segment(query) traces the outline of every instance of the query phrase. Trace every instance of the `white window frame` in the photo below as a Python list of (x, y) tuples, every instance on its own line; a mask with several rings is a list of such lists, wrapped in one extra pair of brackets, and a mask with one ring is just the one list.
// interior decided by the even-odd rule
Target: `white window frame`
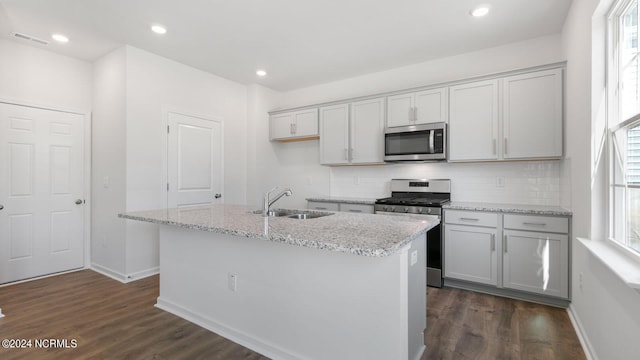
[[(628, 246), (627, 231), (628, 225), (628, 203), (627, 190), (630, 186), (624, 180), (624, 184), (615, 184), (616, 158), (616, 148), (615, 131), (624, 128), (631, 128), (640, 124), (640, 112), (627, 119), (617, 121), (612, 125), (614, 119), (618, 120), (621, 115), (619, 94), (620, 90), (618, 49), (620, 41), (620, 19), (623, 12), (633, 1), (637, 1), (640, 7), (640, 0), (618, 0), (612, 7), (608, 15), (606, 54), (606, 81), (607, 115), (606, 119), (607, 133), (607, 164), (609, 172), (608, 185), (608, 208), (609, 220), (607, 224), (608, 242), (640, 263), (640, 252)], [(621, 187), (625, 189), (625, 199), (624, 218), (625, 228), (623, 232), (624, 239), (617, 240), (614, 238), (616, 223), (615, 213), (616, 207), (614, 190)]]

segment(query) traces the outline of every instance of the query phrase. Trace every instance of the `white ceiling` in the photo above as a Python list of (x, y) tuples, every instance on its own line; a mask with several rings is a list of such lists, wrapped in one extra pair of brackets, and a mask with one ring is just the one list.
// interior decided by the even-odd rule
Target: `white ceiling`
[[(572, 0), (178, 0), (0, 0), (0, 36), (15, 39), (9, 34), (19, 32), (50, 41), (48, 46), (36, 45), (61, 54), (92, 61), (123, 44), (128, 44), (241, 83), (258, 83), (280, 91), (313, 85), (485, 48), (560, 32)], [(491, 12), (487, 17), (479, 19), (469, 16), (470, 9), (481, 2), (491, 4)], [(50, 37), (53, 32), (65, 33), (71, 40), (68, 44), (56, 44)], [(168, 33), (161, 37), (148, 29), (153, 22), (167, 26)], [(265, 68), (269, 74), (264, 78), (255, 76), (256, 68)]]

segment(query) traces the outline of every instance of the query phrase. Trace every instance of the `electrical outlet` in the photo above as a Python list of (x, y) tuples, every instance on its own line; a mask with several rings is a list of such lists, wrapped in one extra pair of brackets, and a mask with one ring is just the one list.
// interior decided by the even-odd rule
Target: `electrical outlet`
[(581, 271), (579, 274), (579, 288), (582, 292), (583, 288), (583, 274)]
[(355, 176), (354, 179), (354, 185), (360, 185), (360, 178), (359, 176)]
[(417, 250), (413, 250), (415, 251), (411, 252), (410, 266), (411, 266), (415, 265), (418, 261), (418, 252)]
[(102, 248), (106, 248), (108, 247), (106, 239), (106, 235), (101, 235), (101, 239), (100, 240)]
[(504, 188), (505, 186), (505, 181), (504, 177), (500, 176), (499, 176), (497, 177), (496, 178), (496, 187), (499, 188)]
[(106, 188), (104, 189), (109, 188), (109, 178), (108, 176), (104, 176), (103, 179), (103, 187)]
[(237, 287), (237, 274), (228, 273), (228, 289), (231, 291), (235, 292)]

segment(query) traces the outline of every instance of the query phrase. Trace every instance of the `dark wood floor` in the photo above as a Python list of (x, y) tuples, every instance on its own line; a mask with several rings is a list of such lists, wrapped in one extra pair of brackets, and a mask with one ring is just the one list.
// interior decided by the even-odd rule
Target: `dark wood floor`
[[(6, 317), (0, 319), (0, 339), (33, 339), (40, 339), (66, 339), (69, 348), (55, 349), (30, 348), (22, 349), (0, 349), (0, 359), (267, 359), (265, 357), (186, 321), (153, 307), (158, 293), (158, 277), (154, 276), (127, 284), (123, 284), (89, 270), (85, 270), (40, 280), (0, 288), (0, 306)], [(428, 288), (428, 330), (425, 338), (428, 350), (423, 359), (585, 359), (565, 310), (458, 290)], [(78, 343), (73, 347), (73, 340)]]

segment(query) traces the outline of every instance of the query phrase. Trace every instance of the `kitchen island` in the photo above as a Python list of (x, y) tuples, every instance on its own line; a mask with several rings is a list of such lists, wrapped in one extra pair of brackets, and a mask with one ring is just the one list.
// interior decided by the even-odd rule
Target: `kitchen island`
[(233, 205), (214, 205), (175, 209), (167, 209), (121, 214), (123, 218), (160, 224), (160, 293), (156, 306), (274, 359), (419, 359), (424, 351), (424, 330), (426, 326), (426, 282), (425, 275), (426, 231), (439, 223), (437, 218), (419, 221), (382, 215), (355, 214), (338, 212), (312, 219), (295, 219), (287, 217), (267, 217), (252, 213), (253, 208)]

